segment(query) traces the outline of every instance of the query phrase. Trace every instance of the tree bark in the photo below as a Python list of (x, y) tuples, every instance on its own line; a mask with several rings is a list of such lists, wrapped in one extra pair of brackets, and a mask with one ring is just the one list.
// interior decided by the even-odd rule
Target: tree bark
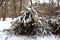
[(22, 0), (20, 0), (20, 14), (21, 16), (22, 6)]
[(5, 0), (5, 2), (2, 6), (2, 12), (3, 22), (5, 20), (7, 11), (7, 0)]

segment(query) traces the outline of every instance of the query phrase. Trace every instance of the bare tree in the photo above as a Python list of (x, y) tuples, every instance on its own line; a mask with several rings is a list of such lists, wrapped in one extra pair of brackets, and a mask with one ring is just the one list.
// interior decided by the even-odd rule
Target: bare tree
[(14, 17), (16, 17), (16, 6), (15, 2), (16, 4), (15, 0), (13, 0), (14, 9), (13, 7), (14, 11)]
[(2, 6), (2, 12), (3, 22), (5, 20), (7, 11), (7, 0), (5, 0)]
[(20, 14), (21, 16), (22, 6), (22, 0), (20, 0)]
[(59, 2), (60, 0), (57, 0), (57, 1), (58, 11), (59, 9)]
[[(0, 0), (0, 8), (2, 8), (2, 6), (3, 0)], [(2, 12), (0, 16), (0, 18), (2, 16)], [(0, 19), (1, 21), (1, 18)]]
[(50, 8), (51, 13), (50, 16), (53, 16), (54, 14), (54, 0), (49, 0), (50, 6), (51, 10)]
[(12, 0), (12, 6), (11, 4), (12, 8), (12, 18), (13, 20), (16, 15), (16, 9), (15, 0)]

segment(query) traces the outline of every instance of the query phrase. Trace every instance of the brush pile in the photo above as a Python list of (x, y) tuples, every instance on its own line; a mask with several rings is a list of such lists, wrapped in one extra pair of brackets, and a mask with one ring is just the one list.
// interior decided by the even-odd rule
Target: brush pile
[(58, 17), (51, 17), (47, 18), (49, 17), (45, 17), (41, 16), (43, 17), (38, 17), (37, 15), (33, 15), (30, 11), (28, 11), (23, 14), (21, 15), (23, 16), (18, 17), (17, 20), (12, 22), (12, 26), (11, 26), (13, 30), (11, 31), (14, 31), (15, 34), (26, 35), (33, 35), (37, 34), (45, 36), (43, 35), (49, 35), (53, 34), (58, 35), (59, 34), (60, 36), (60, 25), (59, 27), (60, 23), (59, 19), (60, 20)]
[(43, 17), (38, 17), (38, 16), (37, 12), (33, 10), (28, 10), (30, 11), (24, 11), (21, 16), (16, 19), (15, 21), (11, 22), (12, 26), (11, 25), (12, 29), (10, 30), (14, 31), (14, 34), (27, 35), (33, 35), (37, 34), (45, 36), (43, 35), (49, 35), (53, 34), (57, 35), (60, 34), (60, 17), (47, 17), (41, 16)]
[(20, 16), (20, 18), (13, 22), (12, 23), (12, 27), (14, 32), (15, 30), (15, 34), (28, 35), (32, 35), (36, 34), (36, 28), (39, 26), (35, 23), (37, 22), (37, 18), (35, 16), (34, 18), (34, 14), (33, 16), (31, 12), (30, 14), (30, 11), (25, 12), (27, 13), (22, 14), (22, 16)]

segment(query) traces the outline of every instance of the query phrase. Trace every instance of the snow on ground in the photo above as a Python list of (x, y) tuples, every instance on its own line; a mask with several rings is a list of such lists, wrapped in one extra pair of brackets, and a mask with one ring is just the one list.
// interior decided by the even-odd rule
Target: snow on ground
[[(5, 22), (4, 20), (3, 22), (1, 17), (0, 26), (0, 40), (60, 40), (60, 38), (56, 36), (55, 38), (55, 35), (47, 36), (42, 37), (40, 36), (31, 37), (25, 36), (14, 36), (16, 35), (9, 36), (5, 33), (7, 32), (1, 32), (1, 30), (5, 29), (9, 29), (11, 25), (10, 21), (11, 23), (13, 21), (12, 18), (6, 18)], [(14, 20), (16, 20), (15, 18)]]
[(12, 20), (13, 22), (12, 18), (6, 18), (5, 22), (4, 20), (3, 22), (1, 17), (0, 26), (0, 30), (7, 29), (9, 29), (11, 25)]

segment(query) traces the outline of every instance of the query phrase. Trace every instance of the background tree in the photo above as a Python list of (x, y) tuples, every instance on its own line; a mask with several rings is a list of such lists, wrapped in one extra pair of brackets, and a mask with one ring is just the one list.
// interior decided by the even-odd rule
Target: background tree
[(20, 0), (20, 14), (21, 16), (22, 6), (22, 0)]
[(49, 15), (54, 16), (55, 9), (54, 11), (54, 9), (55, 5), (54, 0), (49, 0), (50, 6), (50, 10), (51, 14)]
[(12, 18), (13, 20), (16, 15), (16, 7), (15, 0), (11, 0), (11, 8), (12, 14)]
[(7, 11), (7, 0), (5, 0), (2, 5), (2, 12), (3, 22), (5, 20)]
[(16, 16), (16, 2), (17, 1), (13, 0), (13, 2), (14, 8), (13, 6), (14, 14), (14, 19)]
[(57, 9), (59, 10), (59, 4), (60, 0), (57, 0), (57, 6), (58, 8)]

